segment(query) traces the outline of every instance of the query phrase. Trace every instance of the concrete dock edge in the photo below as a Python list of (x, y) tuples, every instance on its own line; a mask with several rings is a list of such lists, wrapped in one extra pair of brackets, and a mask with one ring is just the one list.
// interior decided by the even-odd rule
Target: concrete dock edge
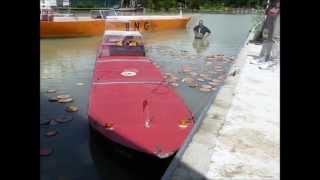
[[(200, 158), (203, 157), (208, 157), (212, 154), (212, 150), (214, 147), (214, 142), (215, 138), (219, 133), (219, 131), (223, 125), (225, 116), (227, 114), (232, 102), (234, 94), (234, 90), (237, 84), (241, 70), (245, 62), (246, 58), (246, 49), (249, 40), (251, 40), (254, 36), (255, 31), (258, 26), (256, 24), (251, 30), (242, 48), (236, 58), (223, 85), (219, 89), (217, 94), (211, 96), (208, 104), (202, 111), (196, 122), (194, 127), (177, 153), (169, 166), (165, 172), (161, 179), (164, 180), (178, 179), (205, 179), (205, 176), (200, 178), (199, 174), (204, 175), (207, 173), (210, 161), (210, 158)], [(194, 143), (194, 147), (200, 147), (202, 142), (208, 145), (212, 144), (212, 147), (203, 150), (205, 148), (198, 148), (202, 150), (198, 153), (202, 156), (192, 157), (186, 157), (189, 158), (197, 158), (197, 162), (202, 162), (199, 164), (192, 164), (193, 171), (181, 171), (183, 168), (180, 169), (180, 172), (176, 172), (179, 166), (191, 166), (189, 165), (181, 165), (183, 156), (187, 156), (188, 151), (194, 151), (198, 149), (190, 149), (189, 144)], [(205, 121), (205, 119), (211, 119), (211, 121)], [(215, 127), (210, 129), (209, 127)]]

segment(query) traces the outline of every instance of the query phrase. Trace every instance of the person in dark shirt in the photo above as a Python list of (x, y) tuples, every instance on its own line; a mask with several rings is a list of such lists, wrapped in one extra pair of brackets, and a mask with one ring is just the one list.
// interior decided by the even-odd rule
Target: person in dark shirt
[(200, 20), (198, 25), (194, 27), (195, 39), (204, 39), (208, 37), (211, 33), (211, 32), (207, 27), (203, 25), (203, 20)]

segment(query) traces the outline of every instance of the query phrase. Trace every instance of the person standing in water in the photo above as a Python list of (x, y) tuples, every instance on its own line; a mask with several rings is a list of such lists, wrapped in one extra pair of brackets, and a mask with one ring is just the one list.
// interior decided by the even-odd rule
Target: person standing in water
[(211, 32), (207, 27), (203, 25), (203, 20), (200, 20), (198, 25), (194, 27), (195, 39), (204, 39), (208, 37), (211, 33)]

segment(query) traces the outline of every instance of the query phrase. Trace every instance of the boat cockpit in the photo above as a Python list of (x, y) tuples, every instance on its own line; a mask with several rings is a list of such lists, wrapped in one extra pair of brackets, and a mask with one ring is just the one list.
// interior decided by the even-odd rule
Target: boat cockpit
[(115, 56), (145, 56), (145, 50), (141, 33), (137, 31), (105, 31), (102, 42), (99, 49), (98, 53), (98, 57)]

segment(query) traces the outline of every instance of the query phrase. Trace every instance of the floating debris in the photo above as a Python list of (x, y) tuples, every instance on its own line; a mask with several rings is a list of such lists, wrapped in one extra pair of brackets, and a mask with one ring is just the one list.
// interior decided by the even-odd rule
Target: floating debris
[(51, 89), (47, 90), (47, 93), (55, 93), (57, 91), (54, 89)]
[(49, 124), (51, 120), (47, 119), (43, 119), (41, 120), (40, 121), (40, 125), (48, 125)]
[(165, 73), (165, 76), (170, 77), (172, 76), (172, 73)]
[(78, 107), (74, 106), (67, 106), (65, 110), (65, 111), (70, 112), (74, 112), (78, 111)]
[(52, 119), (52, 121), (51, 119), (49, 125), (52, 126), (54, 126), (58, 124), (55, 120)]
[(212, 90), (208, 88), (200, 88), (199, 90), (203, 92), (210, 92)]
[(199, 74), (195, 72), (190, 72), (190, 75), (193, 76), (197, 76)]
[(80, 82), (75, 85), (79, 86), (83, 86), (85, 84)]
[(68, 98), (64, 99), (59, 99), (58, 102), (61, 103), (68, 103), (73, 101), (73, 99), (71, 98)]
[(222, 81), (218, 79), (213, 79), (212, 82), (217, 83), (221, 83)]
[(193, 82), (192, 83), (188, 83), (187, 85), (192, 88), (198, 87), (198, 84), (197, 84)]
[(201, 88), (208, 89), (214, 88), (212, 86), (208, 85), (201, 85)]
[(171, 82), (175, 82), (181, 79), (175, 76), (173, 74), (170, 79)]
[(54, 97), (51, 97), (47, 100), (50, 102), (54, 102), (58, 101), (58, 98)]
[(40, 156), (48, 156), (52, 154), (53, 153), (53, 149), (51, 148), (41, 148), (40, 151)]
[(192, 68), (188, 66), (184, 66), (183, 68), (182, 66), (182, 72), (186, 73), (191, 72), (192, 72)]
[(210, 55), (208, 56), (206, 57), (208, 58), (215, 58), (215, 55)]
[(209, 82), (210, 85), (215, 87), (216, 86), (217, 86), (221, 83), (213, 82)]
[(72, 97), (69, 95), (58, 95), (57, 98), (60, 99), (66, 99)]
[(171, 83), (170, 85), (174, 87), (178, 87), (180, 85), (177, 83)]
[(66, 123), (72, 121), (73, 117), (71, 116), (61, 116), (55, 119), (55, 121), (59, 123)]
[(205, 80), (201, 78), (196, 79), (201, 82), (204, 82)]
[(59, 133), (57, 131), (53, 129), (49, 129), (46, 133), (45, 136), (50, 137), (57, 135)]
[(194, 79), (189, 77), (185, 78), (184, 79), (183, 77), (182, 82), (189, 84), (189, 83), (193, 83), (194, 81)]

